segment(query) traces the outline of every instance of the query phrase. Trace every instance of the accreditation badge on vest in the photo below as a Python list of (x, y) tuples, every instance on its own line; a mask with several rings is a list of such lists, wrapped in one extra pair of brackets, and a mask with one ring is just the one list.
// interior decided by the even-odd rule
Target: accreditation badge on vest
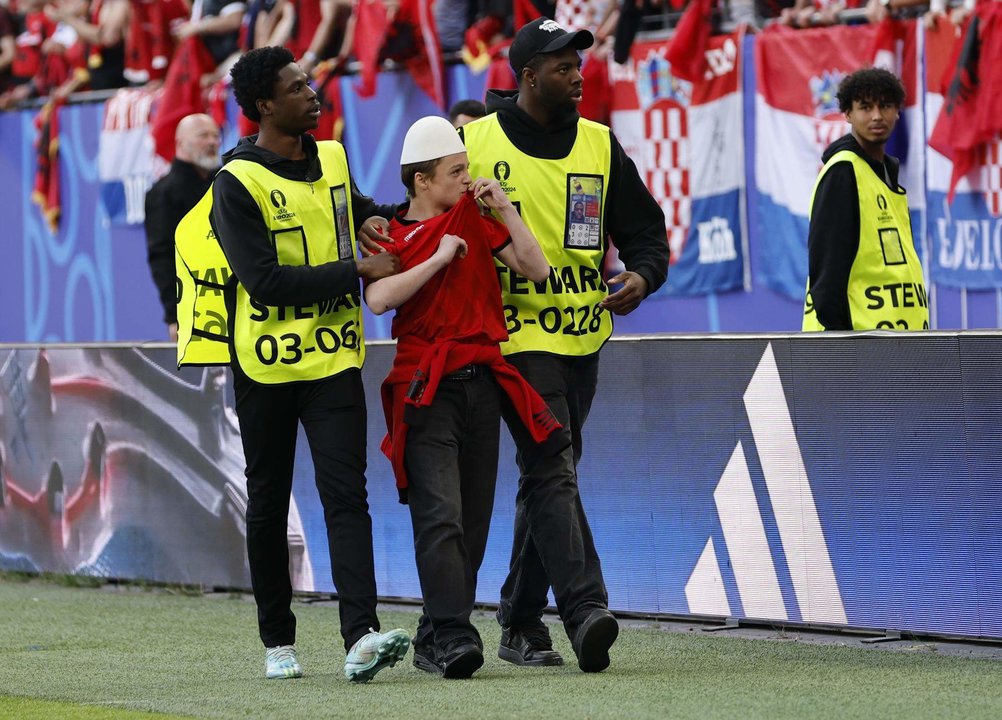
[(346, 185), (342, 184), (331, 188), (331, 199), (335, 214), (335, 229), (338, 253), (338, 257), (341, 261), (354, 258), (351, 231), (351, 221), (349, 217)]
[(602, 230), (601, 226), (604, 179), (601, 175), (567, 175), (567, 220), (564, 246), (569, 249), (588, 250), (602, 250)]

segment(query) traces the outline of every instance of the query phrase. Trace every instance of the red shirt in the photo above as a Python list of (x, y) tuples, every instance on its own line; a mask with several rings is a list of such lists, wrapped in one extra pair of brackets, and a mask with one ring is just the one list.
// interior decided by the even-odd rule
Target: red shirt
[(468, 247), (466, 258), (454, 257), (451, 263), (432, 277), (398, 309), (392, 325), (392, 336), (399, 339), (392, 369), (380, 389), (388, 433), (380, 446), (391, 462), (402, 502), (406, 502), (407, 475), (404, 461), (408, 423), (404, 418), (406, 405), (424, 407), (432, 403), (442, 377), (466, 364), (486, 365), (503, 392), (507, 395), (536, 443), (546, 442), (561, 426), (542, 398), (500, 354), (499, 343), (507, 339), (500, 287), (492, 255), (511, 241), (506, 227), (489, 217), (482, 216), (477, 202), (468, 192), (450, 211), (422, 222), (403, 221), (398, 217), (391, 222), (389, 234), (395, 241), (384, 246), (399, 257), (404, 272), (434, 255), (444, 234), (453, 234), (465, 240)]
[(138, 83), (165, 78), (168, 64), (175, 50), (175, 43), (171, 33), (172, 27), (190, 18), (190, 9), (183, 0), (131, 0), (131, 13), (129, 29), (125, 44), (126, 60), (126, 76), (129, 81)]
[(55, 31), (57, 25), (41, 11), (28, 13), (24, 18), (24, 29), (15, 39), (16, 54), (11, 66), (11, 73), (18, 81), (22, 82), (35, 76), (42, 69), (43, 57), (41, 46)]
[(489, 216), (482, 216), (477, 203), (468, 192), (451, 210), (428, 220), (415, 222), (393, 218), (388, 232), (395, 242), (384, 246), (400, 258), (402, 272), (432, 257), (438, 249), (441, 238), (446, 234), (456, 235), (467, 242), (468, 250), (465, 258), (454, 257), (451, 263), (428, 280), (410, 299), (397, 309), (392, 324), (392, 336), (396, 338), (412, 335), (429, 342), (450, 341), (478, 344), (496, 344), (507, 340), (500, 286), (492, 256), (511, 241), (506, 227)]
[(320, 4), (319, 0), (297, 0), (294, 2), (296, 15), (295, 27), (286, 45), (298, 60), (309, 48), (321, 19)]

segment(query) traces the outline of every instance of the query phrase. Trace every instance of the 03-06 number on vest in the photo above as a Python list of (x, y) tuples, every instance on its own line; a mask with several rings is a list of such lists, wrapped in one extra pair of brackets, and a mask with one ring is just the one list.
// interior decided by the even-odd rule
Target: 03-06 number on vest
[[(179, 321), (178, 366), (198, 364), (228, 364), (233, 358), (250, 379), (267, 384), (319, 379), (361, 366), (364, 357), (359, 290), (306, 305), (269, 307), (252, 298), (240, 282), (232, 282), (223, 293), (231, 272), (209, 222), (211, 190), (178, 225), (176, 240)], [(347, 163), (343, 148), (336, 142), (317, 143), (324, 177), (312, 183), (285, 180), (258, 163), (234, 159), (221, 170), (233, 174), (256, 200), (281, 265), (316, 265), (354, 258), (354, 234)]]

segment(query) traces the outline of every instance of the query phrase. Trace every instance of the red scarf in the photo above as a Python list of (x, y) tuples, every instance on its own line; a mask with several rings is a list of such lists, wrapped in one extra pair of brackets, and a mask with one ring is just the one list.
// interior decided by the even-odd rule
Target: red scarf
[(412, 336), (399, 339), (393, 367), (381, 387), (382, 403), (388, 431), (381, 444), (381, 450), (391, 461), (401, 502), (406, 504), (406, 490), (408, 483), (404, 461), (408, 425), (404, 419), (405, 406), (423, 408), (431, 404), (443, 377), (469, 364), (487, 365), (501, 389), (511, 400), (522, 421), (537, 444), (546, 441), (561, 426), (545, 402), (513, 366), (504, 359), (497, 344), (479, 345), (463, 344), (452, 341), (429, 343)]

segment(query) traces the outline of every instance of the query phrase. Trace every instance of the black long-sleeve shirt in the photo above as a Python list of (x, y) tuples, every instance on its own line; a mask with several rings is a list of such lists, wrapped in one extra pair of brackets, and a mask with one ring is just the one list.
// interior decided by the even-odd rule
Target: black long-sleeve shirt
[[(213, 206), (210, 221), (234, 275), (234, 281), (240, 282), (253, 299), (268, 306), (305, 305), (348, 293), (358, 288), (358, 278), (354, 260), (340, 260), (317, 265), (290, 266), (280, 264), (259, 206), (244, 185), (230, 173), (220, 172), (213, 185)], [(317, 182), (323, 174), (315, 141), (305, 134), (302, 141), (307, 158), (298, 161), (290, 160), (255, 145), (256, 136), (244, 139), (231, 151), (224, 156), (224, 162), (239, 158), (262, 164), (275, 174), (291, 182)], [(356, 231), (366, 219), (374, 215), (391, 218), (396, 206), (381, 206), (360, 192), (351, 180), (351, 202)]]
[[(669, 255), (664, 214), (641, 178), (634, 162), (625, 152), (611, 130), (611, 165), (604, 222), (604, 226), (611, 237), (627, 270), (638, 273), (646, 280), (649, 294), (658, 289), (667, 279)], [(569, 154), (577, 138), (577, 124), (580, 117), (576, 111), (569, 112), (550, 127), (542, 127), (516, 104), (517, 92), (487, 91), (487, 112), (497, 112), (501, 126), (508, 138), (521, 152), (537, 158), (559, 160)]]
[[(852, 330), (852, 325), (848, 294), (849, 275), (859, 248), (861, 228), (857, 185), (852, 163), (840, 161), (828, 170), (818, 185), (812, 206), (808, 241), (809, 288), (819, 323), (827, 330)], [(874, 171), (892, 190), (898, 188), (899, 163), (896, 158), (886, 155), (882, 164), (867, 155), (854, 137), (849, 134), (832, 143), (822, 154), (824, 164), (839, 151), (850, 150), (865, 159)]]
[(181, 220), (197, 203), (213, 183), (211, 174), (206, 177), (192, 163), (175, 159), (169, 172), (151, 187), (145, 198), (145, 225), (148, 262), (164, 313), (164, 322), (169, 325), (177, 322), (177, 298), (174, 248), (176, 227)]

